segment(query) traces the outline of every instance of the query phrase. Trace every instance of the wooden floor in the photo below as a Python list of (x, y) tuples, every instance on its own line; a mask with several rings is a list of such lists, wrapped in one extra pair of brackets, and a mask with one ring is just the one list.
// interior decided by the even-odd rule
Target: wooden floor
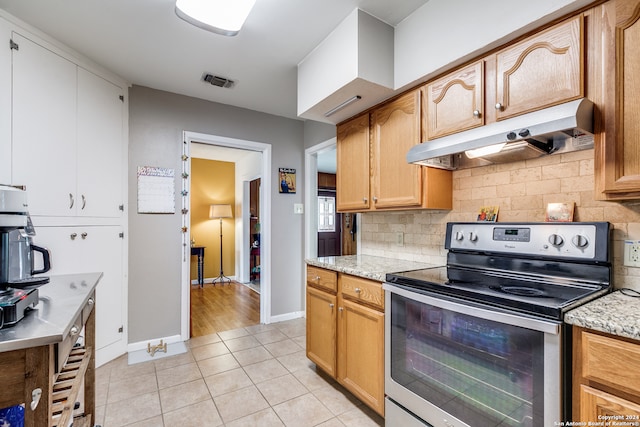
[(231, 284), (219, 285), (205, 284), (204, 289), (197, 286), (191, 286), (191, 336), (196, 337), (258, 324), (260, 319), (260, 295), (248, 287), (233, 281)]

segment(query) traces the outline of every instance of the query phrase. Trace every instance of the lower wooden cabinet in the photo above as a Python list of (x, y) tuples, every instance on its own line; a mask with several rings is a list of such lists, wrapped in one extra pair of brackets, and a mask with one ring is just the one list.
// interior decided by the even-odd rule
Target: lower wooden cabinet
[(573, 329), (573, 362), (574, 366), (573, 393), (573, 419), (589, 424), (609, 421), (611, 426), (615, 422), (622, 423), (616, 425), (640, 425), (640, 347), (640, 341), (622, 338), (577, 327)]
[(306, 324), (307, 338), (306, 347), (307, 357), (373, 410), (384, 417), (384, 298), (382, 290), (382, 283), (324, 269), (322, 277), (332, 283), (331, 274), (337, 281), (337, 291), (325, 286), (319, 286), (316, 278), (320, 276), (317, 267), (307, 267), (307, 303)]

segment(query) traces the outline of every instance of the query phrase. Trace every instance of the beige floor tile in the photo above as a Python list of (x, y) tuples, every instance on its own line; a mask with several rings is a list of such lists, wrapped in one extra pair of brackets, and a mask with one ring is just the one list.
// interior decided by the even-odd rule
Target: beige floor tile
[(247, 374), (255, 384), (268, 380), (286, 375), (289, 372), (275, 359), (271, 359), (243, 367)]
[(314, 426), (333, 418), (332, 413), (314, 396), (310, 393), (304, 395), (282, 403), (273, 407), (273, 409), (286, 426), (297, 427), (303, 427)]
[(215, 427), (223, 424), (222, 420), (212, 400), (207, 400), (180, 409), (175, 411), (169, 412), (164, 414), (164, 427)]
[(304, 324), (293, 324), (280, 328), (280, 331), (288, 337), (291, 338), (303, 336), (307, 335), (306, 334), (306, 325)]
[(309, 392), (293, 375), (287, 373), (287, 375), (262, 382), (256, 385), (256, 386), (271, 406), (273, 406), (286, 401), (305, 394)]
[(155, 373), (151, 373), (130, 378), (110, 382), (108, 389), (107, 404), (129, 399), (144, 394), (154, 392), (158, 390), (157, 382)]
[(127, 425), (127, 427), (165, 427), (165, 425), (163, 421), (163, 417), (160, 415), (142, 421)]
[(243, 350), (260, 346), (260, 343), (252, 336), (247, 336), (228, 340), (224, 342), (228, 349), (232, 352)]
[(274, 358), (263, 346), (253, 348), (232, 353), (233, 355), (241, 366), (244, 366), (260, 362), (266, 360)]
[(240, 329), (236, 329), (223, 332), (219, 332), (218, 334), (222, 340), (228, 340), (238, 338), (244, 336), (250, 335), (248, 331), (244, 328), (238, 328)]
[(254, 336), (262, 345), (282, 341), (289, 338), (279, 330), (275, 329), (255, 334)]
[(163, 358), (154, 361), (155, 366), (157, 371), (163, 370), (186, 364), (193, 363), (195, 360), (190, 350), (185, 353), (181, 354)]
[(94, 421), (95, 425), (104, 425), (105, 413), (106, 409), (106, 405), (102, 406), (96, 406), (95, 408), (95, 412)]
[(198, 361), (218, 356), (229, 353), (229, 350), (223, 342), (219, 342), (217, 343), (213, 343), (197, 347), (192, 349), (192, 353), (195, 360)]
[(149, 419), (161, 414), (161, 409), (158, 392), (148, 393), (125, 400), (107, 404), (105, 414), (105, 419), (104, 423), (105, 427), (118, 427)]
[(112, 366), (111, 370), (110, 381), (133, 378), (133, 377), (150, 374), (155, 372), (155, 364), (151, 361), (128, 365), (128, 358), (126, 355), (117, 359), (117, 363)]
[(263, 410), (242, 418), (236, 420), (226, 424), (225, 427), (280, 427), (285, 425), (282, 422), (271, 408), (268, 408)]
[(385, 426), (384, 419), (364, 405), (357, 408), (355, 408), (338, 416), (345, 426), (350, 427), (380, 427)]
[(213, 375), (226, 371), (240, 367), (239, 363), (237, 361), (232, 354), (227, 354), (219, 356), (200, 361), (197, 363), (203, 377), (207, 377)]
[(335, 384), (315, 389), (312, 393), (336, 416), (347, 412), (360, 406), (362, 403), (342, 387), (336, 383)]
[(203, 378), (194, 381), (159, 390), (160, 400), (163, 413), (170, 412), (183, 407), (205, 400), (211, 399), (211, 396)]
[(306, 356), (305, 350), (276, 358), (281, 363), (291, 372), (303, 369), (307, 369), (315, 366)]
[(306, 349), (306, 335), (301, 335), (303, 336), (299, 336), (291, 339), (303, 349)]
[(331, 419), (318, 425), (317, 427), (345, 427), (345, 425), (337, 418), (333, 418)]
[(260, 324), (256, 325), (250, 326), (244, 328), (251, 334), (255, 334), (271, 330), (276, 329), (276, 326), (273, 324), (268, 324), (270, 325), (264, 324)]
[(216, 334), (212, 334), (208, 335), (190, 338), (186, 343), (192, 349), (196, 347), (221, 341), (222, 340), (220, 336)]
[(222, 418), (225, 423), (250, 415), (261, 410), (269, 407), (268, 403), (263, 397), (255, 386), (249, 386), (249, 387), (219, 396), (214, 398), (215, 404), (219, 411)]
[(313, 367), (309, 367), (308, 369), (303, 369), (297, 370), (292, 373), (306, 388), (312, 391), (318, 388), (327, 386), (335, 383), (335, 380), (329, 376), (321, 370)]
[(278, 357), (290, 354), (301, 351), (303, 349), (298, 345), (291, 339), (287, 339), (279, 342), (265, 344), (264, 346), (274, 357)]
[(211, 395), (211, 396), (215, 397), (230, 392), (250, 386), (252, 382), (243, 369), (238, 368), (217, 374), (209, 376), (204, 379)]
[(196, 362), (185, 365), (181, 365), (157, 372), (158, 387), (161, 389), (196, 380), (203, 377)]

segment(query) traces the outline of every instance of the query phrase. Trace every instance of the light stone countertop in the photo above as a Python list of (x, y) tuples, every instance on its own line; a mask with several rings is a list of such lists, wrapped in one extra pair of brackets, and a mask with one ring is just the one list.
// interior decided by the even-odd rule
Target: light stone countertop
[(308, 265), (314, 266), (382, 282), (386, 281), (386, 274), (428, 268), (439, 267), (440, 265), (375, 256), (361, 255), (349, 255), (343, 256), (322, 257), (305, 260)]
[(564, 321), (569, 324), (628, 338), (640, 340), (640, 297), (634, 297), (625, 295), (619, 291), (615, 291), (592, 301), (566, 313)]

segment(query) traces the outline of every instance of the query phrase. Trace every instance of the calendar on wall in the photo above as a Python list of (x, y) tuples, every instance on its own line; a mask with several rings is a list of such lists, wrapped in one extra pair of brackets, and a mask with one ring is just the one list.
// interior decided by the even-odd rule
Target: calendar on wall
[(175, 187), (174, 183), (175, 173), (174, 169), (168, 168), (145, 166), (138, 166), (137, 172), (138, 184), (138, 194), (137, 199), (138, 213), (175, 213)]

